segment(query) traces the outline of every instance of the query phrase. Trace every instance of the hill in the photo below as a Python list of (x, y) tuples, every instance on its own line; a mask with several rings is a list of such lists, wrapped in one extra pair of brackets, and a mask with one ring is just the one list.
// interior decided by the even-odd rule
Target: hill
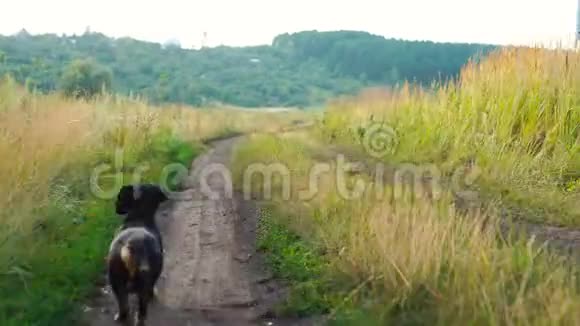
[(428, 83), (435, 79), (455, 77), (463, 65), (474, 55), (487, 52), (495, 47), (488, 45), (439, 43), (397, 40), (358, 31), (325, 32), (309, 31), (276, 36), (271, 45), (244, 47), (222, 46), (197, 50), (181, 48), (177, 45), (164, 45), (127, 38), (111, 38), (99, 33), (89, 32), (82, 35), (60, 36), (53, 34), (31, 35), (24, 31), (11, 36), (0, 36), (0, 76), (9, 73), (17, 80), (41, 91), (58, 90), (63, 71), (72, 60), (90, 57), (111, 70), (113, 74), (112, 88), (116, 93), (141, 95), (154, 102), (177, 102), (195, 105), (203, 105), (219, 102), (248, 107), (273, 106), (306, 106), (318, 104), (333, 96), (354, 93), (367, 86), (392, 85), (407, 80)]

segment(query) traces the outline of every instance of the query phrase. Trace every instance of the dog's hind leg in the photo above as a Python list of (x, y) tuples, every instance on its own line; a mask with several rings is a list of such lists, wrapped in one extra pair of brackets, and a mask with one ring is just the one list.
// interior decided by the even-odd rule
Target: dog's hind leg
[(137, 326), (144, 326), (147, 315), (148, 307), (151, 298), (151, 294), (152, 290), (146, 289), (144, 289), (140, 291), (138, 296), (139, 300), (138, 309), (137, 322)]
[(115, 321), (120, 322), (125, 322), (129, 314), (129, 310), (128, 293), (127, 289), (123, 285), (116, 282), (111, 282), (111, 288), (117, 302), (118, 310), (114, 318)]
[(126, 321), (129, 314), (128, 294), (122, 291), (114, 295), (115, 296), (117, 301), (118, 307), (118, 311), (115, 315), (114, 320), (119, 322), (123, 322)]

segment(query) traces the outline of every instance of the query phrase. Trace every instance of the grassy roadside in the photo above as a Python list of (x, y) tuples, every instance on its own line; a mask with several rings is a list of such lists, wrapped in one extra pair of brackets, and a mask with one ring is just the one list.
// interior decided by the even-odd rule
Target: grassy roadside
[[(340, 100), (330, 105), (317, 127), (312, 131), (280, 136), (257, 135), (238, 148), (233, 168), (237, 186), (250, 185), (255, 198), (261, 198), (276, 212), (263, 218), (276, 226), (266, 238), (271, 261), (292, 273), (281, 277), (289, 279), (293, 293), (301, 293), (301, 284), (314, 284), (310, 296), (291, 296), (281, 313), (300, 311), (321, 312), (330, 316), (330, 325), (576, 325), (580, 323), (580, 271), (575, 263), (546, 250), (541, 243), (518, 236), (505, 238), (499, 228), (500, 208), (504, 207), (529, 220), (575, 227), (580, 225), (580, 190), (577, 186), (580, 155), (580, 55), (572, 52), (535, 49), (504, 49), (479, 64), (468, 65), (463, 71), (460, 80), (428, 90), (414, 89), (408, 86), (388, 92), (370, 92), (353, 99)], [(454, 189), (441, 189), (438, 198), (420, 197), (413, 190), (401, 193), (398, 183), (378, 184), (372, 176), (342, 170), (342, 180), (338, 178), (339, 167), (333, 152), (338, 147), (358, 159), (382, 162), (395, 167), (406, 163), (421, 170), (425, 164), (435, 166), (444, 178), (452, 178), (456, 171), (476, 168), (478, 173), (470, 187), (479, 192), (486, 201), (481, 209), (464, 211), (454, 204)], [(255, 163), (265, 164), (262, 172), (288, 173), (289, 178), (270, 176), (271, 190), (257, 176), (249, 180), (245, 172)], [(344, 196), (344, 187), (351, 190), (361, 182), (366, 186), (356, 199)], [(314, 257), (316, 272), (310, 272), (311, 261), (304, 257)], [(329, 169), (312, 177), (321, 165)], [(304, 190), (318, 190), (305, 198)]]
[[(0, 216), (2, 220), (0, 255), (0, 325), (63, 325), (74, 324), (84, 301), (95, 288), (94, 281), (102, 272), (104, 257), (114, 230), (120, 223), (113, 210), (114, 194), (122, 184), (113, 184), (115, 174), (121, 176), (121, 183), (131, 183), (138, 168), (143, 181), (162, 182), (164, 166), (177, 163), (187, 166), (202, 149), (196, 140), (182, 131), (170, 133), (168, 117), (151, 116), (153, 110), (140, 103), (123, 100), (105, 99), (92, 103), (70, 101), (53, 96), (38, 96), (25, 92), (17, 86), (3, 84), (0, 130), (4, 136), (0, 142), (0, 151), (8, 158), (1, 163), (0, 172), (3, 176), (2, 192), (6, 194), (1, 203), (3, 210)], [(178, 181), (175, 175), (168, 175), (168, 187), (175, 187)], [(109, 166), (99, 174), (91, 185), (91, 177), (98, 167)], [(94, 190), (94, 184), (110, 193), (98, 195)]]
[(323, 277), (323, 273), (327, 265), (323, 256), (296, 234), (285, 228), (283, 223), (277, 219), (277, 213), (274, 207), (262, 207), (257, 243), (258, 249), (266, 253), (266, 261), (271, 268), (276, 278), (289, 282), (292, 290), (287, 302), (279, 307), (277, 313), (284, 315), (300, 317), (328, 313), (332, 300), (325, 295), (329, 292), (328, 287)]
[(275, 130), (305, 117), (302, 112), (266, 113), (225, 109), (207, 110), (176, 106), (154, 107), (138, 100), (107, 95), (88, 101), (78, 101), (65, 98), (58, 94), (40, 95), (29, 92), (9, 79), (0, 81), (0, 164), (0, 235), (0, 325), (63, 325), (74, 324), (83, 303), (94, 288), (94, 282), (103, 270), (103, 259), (113, 232), (120, 221), (115, 215), (112, 201), (120, 184), (114, 181), (121, 175), (121, 184), (142, 181), (160, 183), (167, 181), (167, 187), (176, 188), (180, 174), (168, 173), (167, 167), (178, 167), (182, 172), (189, 167), (190, 161), (204, 149), (203, 141), (226, 134), (259, 130)]
[[(323, 143), (354, 148), (368, 155), (370, 147), (377, 146), (379, 158), (389, 164), (411, 163), (416, 165), (435, 164), (443, 176), (450, 176), (465, 165), (474, 165), (478, 170), (476, 184), (483, 197), (501, 203), (518, 215), (532, 221), (574, 227), (580, 226), (580, 67), (580, 54), (576, 51), (521, 48), (506, 48), (493, 53), (480, 63), (469, 64), (464, 68), (458, 81), (442, 85), (434, 85), (433, 89), (417, 89), (407, 85), (398, 90), (368, 93), (330, 105), (319, 125), (318, 135)], [(386, 126), (391, 133), (381, 134), (377, 126)]]
[[(73, 173), (53, 184), (52, 188), (58, 190), (50, 195), (53, 204), (36, 212), (47, 222), (28, 236), (13, 240), (12, 245), (18, 244), (28, 248), (26, 252), (11, 252), (9, 264), (5, 265), (8, 271), (0, 277), (0, 293), (11, 293), (0, 300), (0, 324), (5, 325), (62, 325), (75, 324), (80, 313), (81, 305), (95, 289), (94, 281), (102, 274), (103, 262), (111, 238), (120, 221), (114, 213), (113, 198), (105, 199), (97, 199), (89, 191), (90, 187), (85, 176), (89, 171), (87, 166), (70, 166)], [(148, 163), (150, 169), (142, 177), (145, 182), (160, 182), (162, 168), (169, 164), (178, 163), (188, 166), (200, 150), (189, 143), (170, 138), (164, 139), (156, 135), (154, 140), (165, 144), (164, 148), (171, 148), (167, 151), (156, 150), (140, 153), (135, 158), (134, 162)], [(123, 173), (123, 180), (130, 180), (133, 170)], [(176, 186), (179, 180), (173, 178), (169, 183), (172, 187)], [(105, 180), (100, 186), (112, 186)], [(79, 189), (73, 194), (71, 188)]]
[(266, 261), (277, 279), (284, 281), (290, 290), (287, 299), (274, 310), (276, 315), (288, 317), (304, 317), (321, 316), (327, 319), (330, 325), (381, 325), (382, 320), (375, 310), (365, 308), (358, 300), (362, 291), (366, 291), (368, 283), (357, 284), (348, 276), (336, 271), (332, 265), (333, 259), (326, 256), (323, 248), (305, 240), (296, 232), (290, 230), (284, 220), (291, 217), (286, 215), (274, 205), (264, 205), (261, 210), (261, 217), (259, 222), (258, 249), (265, 253)]
[[(501, 236), (497, 225), (498, 217), (493, 209), (464, 213), (454, 209), (451, 193), (444, 192), (439, 200), (421, 200), (392, 196), (394, 189), (388, 184), (382, 190), (390, 200), (376, 200), (374, 194), (377, 190), (371, 180), (366, 180), (371, 186), (357, 199), (344, 198), (337, 191), (334, 162), (328, 162), (332, 170), (318, 177), (318, 192), (310, 198), (302, 198), (299, 193), (310, 186), (309, 174), (313, 165), (317, 163), (315, 154), (324, 149), (324, 144), (317, 143), (309, 133), (302, 135), (268, 136), (256, 135), (238, 148), (233, 169), (237, 186), (243, 185), (243, 173), (250, 164), (258, 162), (265, 164), (281, 163), (290, 173), (290, 197), (285, 199), (283, 178), (272, 177), (272, 197), (264, 201), (274, 210), (263, 217), (266, 233), (260, 241), (269, 253), (272, 266), (279, 276), (290, 281), (292, 291), (288, 303), (278, 311), (284, 314), (321, 313), (332, 317), (329, 324), (348, 325), (418, 325), (423, 324), (446, 325), (487, 325), (491, 324), (530, 325), (574, 325), (579, 322), (577, 312), (580, 307), (580, 274), (576, 266), (545, 250), (542, 246), (518, 237), (507, 239)], [(252, 191), (257, 198), (264, 198), (263, 181), (258, 175), (251, 179)], [(346, 183), (351, 187), (364, 175), (346, 176)]]

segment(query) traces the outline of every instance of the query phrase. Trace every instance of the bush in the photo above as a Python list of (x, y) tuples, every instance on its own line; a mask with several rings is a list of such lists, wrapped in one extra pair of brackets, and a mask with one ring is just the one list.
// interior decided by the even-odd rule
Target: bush
[(77, 59), (70, 63), (63, 74), (61, 82), (61, 89), (68, 97), (83, 98), (91, 98), (101, 93), (106, 89), (110, 88), (112, 80), (112, 71), (91, 59)]

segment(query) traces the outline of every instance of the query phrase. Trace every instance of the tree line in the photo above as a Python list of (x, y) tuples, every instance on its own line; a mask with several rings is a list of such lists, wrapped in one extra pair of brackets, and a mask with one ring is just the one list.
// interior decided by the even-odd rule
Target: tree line
[(24, 30), (14, 35), (0, 37), (0, 76), (8, 74), (29, 87), (43, 92), (61, 90), (70, 95), (85, 96), (107, 89), (117, 93), (140, 95), (154, 102), (179, 102), (196, 106), (214, 103), (225, 103), (248, 107), (275, 106), (305, 106), (316, 105), (334, 96), (354, 93), (368, 86), (393, 86), (404, 81), (426, 84), (436, 80), (454, 78), (469, 59), (480, 57), (495, 48), (491, 45), (423, 42), (390, 39), (364, 32), (352, 31), (321, 32), (309, 31), (276, 36), (271, 45), (240, 47), (223, 46), (198, 49), (186, 49), (174, 44), (165, 45), (128, 38), (111, 38), (102, 34), (88, 31), (81, 35), (30, 35)]

